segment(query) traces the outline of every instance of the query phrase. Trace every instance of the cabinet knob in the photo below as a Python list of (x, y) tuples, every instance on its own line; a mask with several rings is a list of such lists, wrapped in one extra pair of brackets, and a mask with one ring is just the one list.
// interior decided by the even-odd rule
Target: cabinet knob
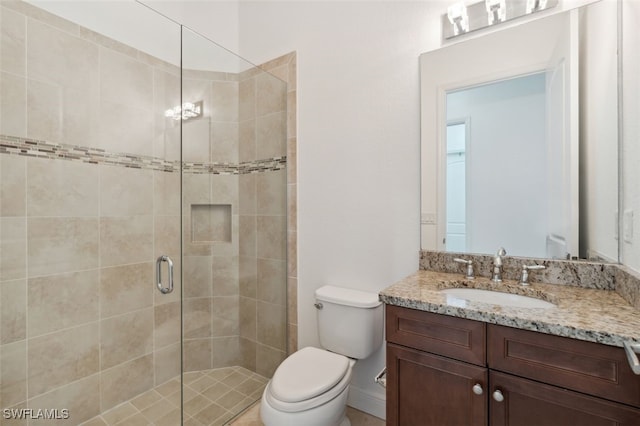
[(500, 390), (495, 390), (492, 395), (494, 400), (498, 402), (500, 402), (504, 401), (504, 396)]
[(472, 389), (474, 394), (478, 395), (482, 395), (483, 393), (483, 389), (481, 385), (482, 384), (476, 383), (473, 387)]

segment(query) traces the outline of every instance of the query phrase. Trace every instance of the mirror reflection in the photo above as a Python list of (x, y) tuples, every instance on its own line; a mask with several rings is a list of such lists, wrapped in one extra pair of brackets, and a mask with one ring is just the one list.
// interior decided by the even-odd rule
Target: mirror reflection
[(491, 254), (504, 245), (510, 255), (557, 259), (578, 258), (617, 261), (617, 106), (616, 3), (599, 2), (426, 53), (421, 56), (422, 146), (422, 249)]

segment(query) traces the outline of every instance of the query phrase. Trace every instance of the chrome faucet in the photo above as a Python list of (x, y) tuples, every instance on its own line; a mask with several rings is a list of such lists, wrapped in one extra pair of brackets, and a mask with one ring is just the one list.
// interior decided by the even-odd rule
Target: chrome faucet
[(502, 282), (503, 262), (503, 258), (506, 254), (506, 250), (501, 247), (494, 258), (493, 263), (493, 269), (492, 280), (495, 282)]

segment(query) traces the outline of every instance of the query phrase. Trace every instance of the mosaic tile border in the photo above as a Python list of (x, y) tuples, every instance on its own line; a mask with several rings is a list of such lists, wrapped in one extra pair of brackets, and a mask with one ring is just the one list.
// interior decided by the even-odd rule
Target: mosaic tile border
[(92, 164), (100, 164), (132, 168), (153, 170), (167, 172), (181, 172), (195, 174), (233, 175), (247, 174), (281, 170), (285, 168), (287, 163), (287, 156), (263, 159), (235, 164), (231, 163), (205, 163), (183, 162), (181, 167), (180, 161), (169, 161), (156, 157), (123, 153), (114, 153), (98, 148), (53, 143), (39, 140), (4, 135), (0, 135), (0, 154), (14, 155), (38, 158), (74, 161)]

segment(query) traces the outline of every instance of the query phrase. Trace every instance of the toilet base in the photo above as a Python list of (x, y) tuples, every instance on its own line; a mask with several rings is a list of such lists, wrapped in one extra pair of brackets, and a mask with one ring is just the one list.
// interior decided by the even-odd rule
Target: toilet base
[(336, 397), (322, 405), (311, 409), (297, 412), (284, 412), (276, 409), (270, 405), (266, 397), (267, 386), (263, 394), (260, 407), (260, 417), (265, 426), (298, 426), (302, 425), (309, 426), (351, 426), (351, 422), (346, 415), (346, 406), (349, 388), (349, 385)]

